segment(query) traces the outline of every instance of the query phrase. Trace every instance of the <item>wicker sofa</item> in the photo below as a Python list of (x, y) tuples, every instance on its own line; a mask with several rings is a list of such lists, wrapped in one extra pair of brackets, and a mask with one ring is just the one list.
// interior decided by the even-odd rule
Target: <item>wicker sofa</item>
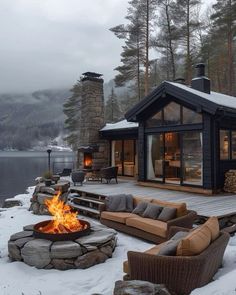
[(153, 242), (157, 244), (164, 242), (168, 239), (170, 230), (172, 226), (179, 226), (187, 228), (192, 228), (193, 223), (197, 215), (195, 211), (187, 210), (185, 203), (179, 203), (167, 202), (149, 198), (145, 197), (133, 197), (133, 201), (134, 209), (140, 202), (146, 202), (154, 204), (161, 206), (173, 207), (177, 209), (177, 217), (171, 220), (165, 222), (148, 218), (144, 218), (132, 213), (126, 212), (113, 212), (107, 211), (105, 204), (101, 209), (100, 222), (107, 226), (134, 236)]
[[(223, 255), (229, 239), (229, 234), (225, 232), (221, 231), (216, 239), (203, 251), (197, 255), (189, 256), (168, 256), (158, 255), (158, 253), (163, 244), (151, 248), (143, 253), (139, 252), (129, 251), (127, 254), (128, 260), (124, 262), (123, 268), (125, 273), (124, 280), (140, 280), (149, 281), (153, 283), (164, 284), (173, 294), (184, 295), (190, 294), (192, 290), (203, 286), (210, 282), (222, 263)], [(170, 236), (179, 231), (188, 230), (178, 227), (172, 227), (170, 234)]]

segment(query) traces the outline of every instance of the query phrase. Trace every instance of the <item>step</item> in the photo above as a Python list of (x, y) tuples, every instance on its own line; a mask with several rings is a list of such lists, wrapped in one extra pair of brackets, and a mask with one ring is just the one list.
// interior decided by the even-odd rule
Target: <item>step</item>
[(91, 198), (81, 197), (74, 197), (70, 200), (72, 201), (76, 199), (77, 200), (79, 200), (89, 202), (96, 204), (103, 205), (104, 203), (104, 202), (96, 200)]
[(68, 206), (69, 204), (70, 206), (79, 210), (89, 212), (91, 213), (100, 215), (100, 211), (92, 208), (76, 204), (72, 203), (73, 202), (68, 202)]

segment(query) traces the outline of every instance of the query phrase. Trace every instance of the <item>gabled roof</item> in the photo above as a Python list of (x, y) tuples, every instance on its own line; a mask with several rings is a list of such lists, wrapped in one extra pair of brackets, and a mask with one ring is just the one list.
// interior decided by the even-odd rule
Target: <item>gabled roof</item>
[(163, 93), (174, 97), (181, 102), (191, 105), (198, 110), (204, 111), (213, 115), (218, 111), (226, 111), (235, 115), (236, 115), (236, 97), (230, 96), (215, 92), (211, 91), (210, 94), (199, 91), (194, 89), (190, 87), (179, 83), (164, 81), (147, 96), (141, 101), (137, 104), (124, 115), (128, 121), (138, 122), (137, 117), (140, 115), (155, 102), (156, 103), (159, 99), (163, 98)]

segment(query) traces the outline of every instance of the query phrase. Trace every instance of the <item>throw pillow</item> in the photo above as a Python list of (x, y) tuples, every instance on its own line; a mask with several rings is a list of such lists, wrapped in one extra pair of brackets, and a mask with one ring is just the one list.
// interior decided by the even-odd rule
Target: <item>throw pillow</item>
[(177, 213), (177, 209), (175, 208), (168, 207), (164, 207), (159, 216), (158, 215), (158, 220), (165, 221), (165, 222), (167, 221), (175, 218)]
[(158, 255), (169, 256), (175, 256), (176, 254), (177, 248), (180, 241), (181, 240), (170, 240), (161, 247), (159, 253), (158, 251)]
[(149, 203), (147, 206), (147, 207), (143, 213), (143, 215), (141, 215), (145, 218), (157, 219), (162, 209), (162, 207), (160, 207), (160, 206)]
[(132, 212), (134, 208), (133, 207), (133, 195), (129, 194), (127, 195), (126, 196), (126, 212)]
[(142, 215), (146, 209), (148, 204), (147, 202), (142, 202), (138, 204), (132, 212), (134, 214), (136, 214), (142, 216)]
[(188, 231), (184, 232), (185, 231), (180, 231), (176, 233), (171, 239), (172, 240), (178, 240), (179, 241), (187, 236), (189, 233)]
[(176, 254), (177, 249), (178, 245), (182, 239), (188, 235), (190, 233), (181, 231), (179, 232), (177, 232), (170, 240), (165, 243), (164, 244), (160, 249), (158, 253), (158, 255), (171, 256), (175, 256)]
[(126, 198), (125, 194), (122, 194), (118, 195), (111, 195), (107, 197), (106, 197), (105, 201), (106, 207), (106, 211), (115, 212), (125, 212), (126, 210)]

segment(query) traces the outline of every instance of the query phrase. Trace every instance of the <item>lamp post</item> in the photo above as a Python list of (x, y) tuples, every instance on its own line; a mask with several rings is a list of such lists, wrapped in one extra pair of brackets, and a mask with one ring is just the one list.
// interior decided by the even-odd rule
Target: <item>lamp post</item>
[(47, 150), (48, 156), (48, 171), (51, 171), (50, 162), (50, 155), (52, 151), (53, 150), (49, 149)]

